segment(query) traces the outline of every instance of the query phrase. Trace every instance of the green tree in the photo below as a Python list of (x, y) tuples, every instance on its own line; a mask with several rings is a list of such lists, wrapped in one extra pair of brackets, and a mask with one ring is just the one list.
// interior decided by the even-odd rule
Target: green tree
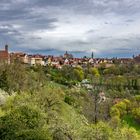
[(100, 74), (98, 69), (96, 68), (91, 68), (90, 71), (91, 74), (96, 77), (100, 77)]
[(136, 108), (135, 107), (132, 111), (132, 115), (134, 116), (135, 120), (137, 120), (140, 124), (140, 107)]
[(114, 106), (112, 108), (111, 106), (110, 115), (112, 117), (116, 117), (114, 116), (120, 117), (120, 112), (118, 108)]
[(84, 79), (84, 72), (82, 68), (80, 67), (76, 67), (73, 72), (74, 72), (74, 76), (76, 80), (81, 81)]
[(13, 140), (13, 139), (17, 140), (19, 139), (23, 140), (28, 139), (26, 140), (33, 139), (37, 140), (38, 139), (51, 140), (51, 136), (47, 127), (44, 114), (37, 108), (32, 106), (22, 105), (24, 106), (21, 106), (14, 108), (9, 112), (8, 112), (0, 118), (0, 139), (3, 140)]
[(0, 75), (0, 88), (6, 91), (10, 90), (9, 89), (8, 79), (7, 76), (6, 71), (2, 71), (2, 73)]
[(123, 102), (120, 102), (114, 106), (119, 110), (120, 114), (121, 117), (126, 114), (126, 104)]

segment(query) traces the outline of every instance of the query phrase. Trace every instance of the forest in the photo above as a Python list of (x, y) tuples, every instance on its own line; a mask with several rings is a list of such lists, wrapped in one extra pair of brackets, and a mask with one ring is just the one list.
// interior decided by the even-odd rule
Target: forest
[[(93, 67), (89, 65), (82, 67), (80, 65), (76, 67), (72, 67), (68, 65), (64, 65), (61, 70), (51, 66), (29, 66), (17, 62), (10, 64), (0, 64), (0, 139), (3, 140), (120, 140), (140, 140), (140, 64), (133, 63), (125, 64), (115, 64), (107, 68), (105, 62), (98, 67)], [(100, 92), (104, 92), (105, 100), (100, 100)]]

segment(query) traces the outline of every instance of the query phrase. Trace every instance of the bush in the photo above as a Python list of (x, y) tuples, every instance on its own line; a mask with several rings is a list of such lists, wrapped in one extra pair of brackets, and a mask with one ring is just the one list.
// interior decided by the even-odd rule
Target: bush
[(20, 106), (13, 109), (9, 112), (8, 112), (0, 118), (0, 139), (3, 140), (13, 140), (20, 139), (22, 140), (27, 139), (25, 140), (34, 139), (39, 139), (50, 140), (50, 135), (48, 130), (46, 126), (45, 125), (46, 123), (44, 117), (45, 119), (45, 117), (38, 108), (30, 106), (24, 105), (25, 106)]
[(120, 112), (118, 108), (114, 106), (112, 108), (111, 106), (110, 115), (112, 117), (120, 117)]
[(132, 110), (132, 114), (136, 120), (140, 123), (140, 107), (138, 108), (136, 108)]
[(66, 96), (64, 100), (67, 104), (72, 105), (74, 105), (75, 101), (73, 97), (69, 96)]
[(114, 106), (119, 110), (120, 114), (121, 117), (126, 114), (126, 104), (123, 102), (120, 102)]

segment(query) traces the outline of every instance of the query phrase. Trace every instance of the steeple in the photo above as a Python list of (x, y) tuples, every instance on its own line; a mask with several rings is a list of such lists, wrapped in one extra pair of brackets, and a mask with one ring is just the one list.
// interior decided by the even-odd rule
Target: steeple
[(5, 51), (8, 52), (8, 45), (6, 43), (5, 47)]
[(91, 57), (93, 60), (94, 56), (94, 53), (92, 52)]
[(68, 54), (67, 50), (65, 53), (66, 54)]

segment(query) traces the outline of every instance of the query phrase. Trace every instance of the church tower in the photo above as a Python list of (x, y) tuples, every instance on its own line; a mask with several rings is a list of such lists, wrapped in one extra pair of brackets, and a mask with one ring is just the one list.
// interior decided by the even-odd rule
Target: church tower
[(94, 53), (92, 52), (91, 57), (93, 60), (94, 56)]
[(8, 45), (6, 43), (5, 47), (5, 51), (8, 52)]

